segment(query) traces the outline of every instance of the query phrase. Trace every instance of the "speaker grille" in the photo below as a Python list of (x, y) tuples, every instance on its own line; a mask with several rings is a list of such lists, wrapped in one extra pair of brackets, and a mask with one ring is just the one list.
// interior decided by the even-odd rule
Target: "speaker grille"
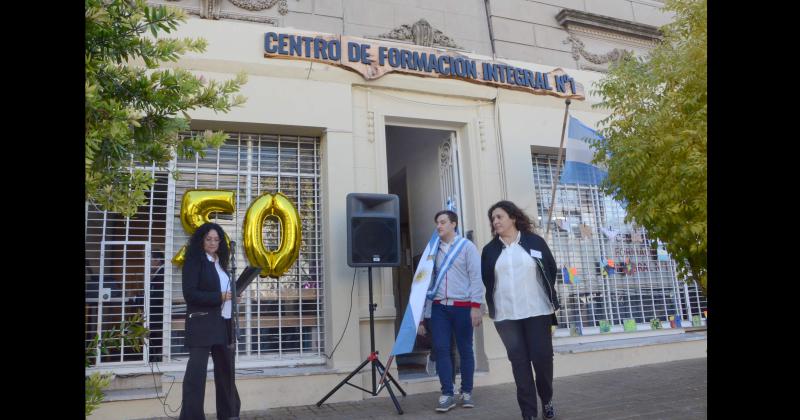
[(351, 219), (352, 237), (352, 259), (354, 264), (368, 264), (373, 265), (399, 264), (399, 256), (397, 247), (398, 235), (396, 218), (354, 217)]

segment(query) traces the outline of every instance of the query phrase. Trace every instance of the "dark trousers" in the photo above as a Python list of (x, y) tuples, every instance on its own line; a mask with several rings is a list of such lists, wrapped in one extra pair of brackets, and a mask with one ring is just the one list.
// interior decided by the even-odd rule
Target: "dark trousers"
[(432, 345), (436, 355), (436, 368), (440, 380), (442, 395), (454, 396), (454, 363), (451, 357), (451, 336), (454, 332), (460, 358), (461, 386), (461, 392), (472, 393), (474, 372), (473, 331), (469, 307), (460, 307), (437, 304), (433, 304), (431, 312)]
[[(183, 382), (182, 405), (179, 420), (206, 420), (203, 407), (207, 374), (207, 365), (209, 352), (211, 353), (214, 369), (214, 381), (216, 392), (216, 411), (218, 420), (228, 419), (230, 417), (239, 415), (240, 403), (239, 395), (234, 382), (235, 404), (231, 403), (231, 385), (232, 353), (230, 348), (225, 344), (206, 347), (189, 347), (189, 357)], [(231, 335), (231, 323), (227, 320), (226, 326), (229, 339)]]
[[(551, 328), (552, 315), (544, 315), (517, 320), (505, 320), (494, 323), (496, 328), (507, 351), (517, 389), (517, 399), (523, 416), (537, 417), (537, 392), (543, 404), (551, 401), (553, 394), (553, 354)], [(537, 376), (534, 382), (533, 370)]]

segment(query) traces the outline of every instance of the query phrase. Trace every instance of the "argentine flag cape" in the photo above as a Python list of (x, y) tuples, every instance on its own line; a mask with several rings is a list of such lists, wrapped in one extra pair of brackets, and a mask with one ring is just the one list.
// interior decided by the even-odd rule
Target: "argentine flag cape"
[[(414, 275), (408, 303), (391, 354), (393, 356), (412, 352), (416, 338), (418, 326), (421, 322), (426, 299), (433, 299), (440, 283), (445, 274), (468, 240), (457, 235), (453, 244), (442, 262), (442, 266), (438, 271), (436, 279), (432, 279), (435, 259), (439, 246), (440, 238), (435, 230), (424, 251)], [(430, 281), (434, 281), (433, 286)]]

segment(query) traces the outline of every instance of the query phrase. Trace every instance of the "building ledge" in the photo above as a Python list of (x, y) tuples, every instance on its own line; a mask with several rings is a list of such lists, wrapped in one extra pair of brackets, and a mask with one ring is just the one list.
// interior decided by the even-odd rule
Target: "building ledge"
[(658, 27), (653, 26), (591, 13), (564, 8), (555, 16), (558, 23), (568, 29), (572, 25), (576, 25), (588, 27), (629, 36), (651, 40), (659, 40), (663, 39), (663, 35)]
[(638, 347), (676, 343), (694, 341), (706, 340), (707, 337), (705, 331), (696, 331), (694, 332), (685, 332), (670, 334), (665, 334), (642, 337), (628, 337), (587, 342), (569, 343), (554, 345), (554, 353), (563, 354), (570, 354), (586, 352)]
[(151, 388), (137, 388), (133, 389), (116, 390), (108, 391), (103, 391), (104, 397), (103, 402), (125, 401), (136, 400), (142, 400), (160, 398), (164, 398), (165, 396), (161, 389)]
[[(621, 333), (583, 336), (577, 337), (554, 337), (554, 354), (570, 354), (659, 345), (706, 340), (707, 336), (704, 328), (684, 329), (661, 330), (633, 333)], [(164, 398), (164, 388), (168, 389), (175, 383), (182, 382), (185, 372), (181, 366), (181, 370), (169, 370), (153, 373), (124, 374), (119, 376), (131, 384), (135, 383), (136, 387), (123, 389), (119, 388), (104, 390), (105, 402), (137, 400)], [(236, 380), (340, 374), (350, 372), (349, 368), (334, 369), (321, 365), (286, 367), (254, 367), (245, 365), (236, 367)], [(401, 383), (408, 384), (438, 381), (438, 377), (424, 374), (409, 374), (397, 379)], [(207, 372), (207, 381), (213, 381), (213, 368), (210, 366)], [(488, 372), (475, 370), (475, 377), (486, 376)]]
[[(119, 401), (164, 398), (163, 388), (169, 389), (173, 383), (182, 383), (186, 371), (169, 371), (126, 375), (126, 377), (137, 377), (140, 384), (149, 380), (151, 385), (134, 388), (104, 390), (105, 397), (104, 401)], [(349, 370), (333, 369), (323, 366), (302, 366), (300, 367), (262, 367), (258, 368), (246, 367), (236, 367), (236, 381), (249, 379), (304, 376), (349, 373)], [(207, 371), (207, 381), (214, 381), (213, 367)]]

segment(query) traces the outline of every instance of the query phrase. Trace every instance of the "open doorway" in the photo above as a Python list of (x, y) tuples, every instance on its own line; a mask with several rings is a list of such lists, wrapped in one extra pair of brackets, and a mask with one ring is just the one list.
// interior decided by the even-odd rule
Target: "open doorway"
[[(436, 212), (445, 208), (448, 200), (452, 202), (460, 216), (462, 205), (455, 131), (414, 127), (386, 126), (386, 138), (388, 193), (397, 195), (400, 200), (400, 232), (402, 252), (401, 266), (392, 269), (396, 312), (395, 335), (399, 329), (408, 301), (413, 276), (419, 260), (434, 231), (435, 224), (433, 218)], [(418, 339), (413, 352), (397, 357), (398, 374), (404, 379), (431, 376), (426, 370), (426, 364), (430, 349), (430, 340)]]

